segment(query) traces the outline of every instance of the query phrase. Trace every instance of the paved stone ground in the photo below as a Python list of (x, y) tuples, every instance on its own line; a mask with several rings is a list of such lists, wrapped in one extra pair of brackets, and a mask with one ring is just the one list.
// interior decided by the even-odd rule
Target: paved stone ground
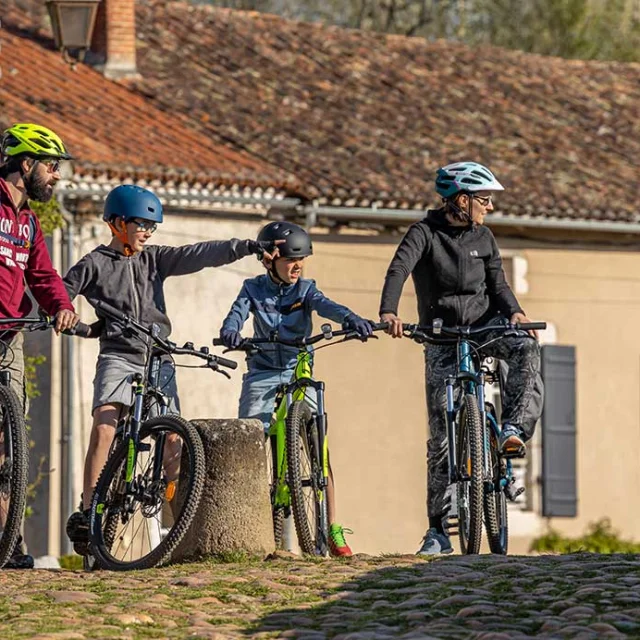
[(301, 560), (284, 553), (274, 560), (237, 563), (201, 563), (126, 574), (103, 572), (89, 574), (60, 570), (0, 571), (0, 631), (2, 638), (72, 639), (99, 638), (280, 638), (358, 640), (395, 638), (500, 640), (511, 638), (640, 638), (640, 556), (587, 554), (529, 557), (459, 556), (427, 561), (411, 556), (373, 558), (360, 555), (348, 560)]

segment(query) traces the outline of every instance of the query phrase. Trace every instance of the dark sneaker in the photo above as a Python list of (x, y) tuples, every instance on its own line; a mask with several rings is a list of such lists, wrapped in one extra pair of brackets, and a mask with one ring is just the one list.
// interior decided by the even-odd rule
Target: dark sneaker
[(5, 569), (34, 569), (34, 558), (30, 555), (19, 552), (15, 553), (14, 553), (3, 567)]
[(423, 539), (421, 548), (417, 551), (416, 555), (427, 555), (449, 554), (453, 552), (453, 548), (451, 544), (449, 536), (443, 533), (439, 533), (435, 528), (430, 528), (426, 533)]
[(329, 537), (329, 545), (330, 555), (334, 557), (348, 557), (352, 555), (352, 552), (344, 537), (344, 533), (353, 534), (352, 530), (345, 528), (338, 524), (330, 524)]
[(66, 533), (73, 545), (75, 553), (79, 555), (84, 556), (88, 554), (89, 535), (89, 524), (88, 511), (75, 511), (69, 518), (66, 525)]
[(507, 423), (504, 425), (500, 435), (499, 444), (501, 452), (505, 455), (510, 456), (520, 456), (524, 455), (525, 449), (525, 445), (522, 431), (517, 427)]
[(23, 552), (23, 540), (21, 535), (17, 541), (13, 552), (11, 556), (4, 566), (3, 569), (34, 569), (34, 560), (32, 556)]

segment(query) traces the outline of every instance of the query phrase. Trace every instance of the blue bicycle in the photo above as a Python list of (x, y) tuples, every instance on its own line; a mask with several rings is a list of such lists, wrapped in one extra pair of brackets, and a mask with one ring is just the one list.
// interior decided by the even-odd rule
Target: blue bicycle
[[(545, 322), (511, 324), (507, 323), (474, 328), (466, 326), (450, 327), (443, 326), (442, 320), (437, 319), (430, 325), (424, 326), (412, 324), (403, 325), (404, 335), (419, 343), (456, 345), (458, 366), (455, 375), (446, 378), (446, 411), (450, 505), (446, 525), (449, 535), (458, 535), (462, 554), (479, 554), (482, 537), (483, 515), (491, 553), (506, 555), (508, 548), (508, 521), (507, 500), (514, 501), (524, 489), (515, 489), (511, 458), (524, 456), (524, 450), (508, 455), (500, 451), (499, 445), (501, 426), (497, 408), (485, 399), (485, 384), (498, 385), (501, 399), (503, 384), (499, 368), (494, 370), (488, 366), (490, 361), (482, 356), (482, 349), (489, 343), (520, 331), (543, 330), (547, 327)], [(483, 343), (479, 338), (490, 333), (492, 337)]]

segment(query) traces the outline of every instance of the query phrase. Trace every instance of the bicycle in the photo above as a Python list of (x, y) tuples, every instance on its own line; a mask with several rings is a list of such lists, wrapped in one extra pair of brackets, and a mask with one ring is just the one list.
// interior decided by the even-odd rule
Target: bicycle
[[(160, 336), (160, 326), (145, 327), (127, 315), (103, 303), (98, 303), (96, 310), (120, 322), (125, 332), (129, 331), (150, 338), (143, 372), (133, 375), (134, 400), (126, 415), (119, 423), (107, 461), (100, 475), (92, 497), (89, 520), (89, 553), (100, 568), (119, 571), (152, 568), (167, 561), (188, 530), (200, 502), (205, 476), (205, 457), (201, 439), (195, 427), (178, 415), (168, 413), (170, 401), (160, 386), (160, 373), (163, 356), (188, 355), (205, 360), (201, 368), (208, 368), (230, 378), (229, 374), (220, 367), (235, 369), (237, 362), (211, 354), (206, 346), (196, 350), (190, 342), (181, 347)], [(151, 417), (155, 409), (160, 415)]]
[[(29, 465), (29, 445), (24, 413), (21, 400), (11, 387), (11, 373), (7, 368), (11, 363), (11, 349), (8, 343), (0, 336), (0, 521), (0, 567), (4, 566), (11, 556), (20, 535), (20, 528), (26, 505)], [(11, 334), (51, 329), (55, 326), (55, 319), (49, 316), (40, 317), (12, 318), (0, 318), (0, 327), (7, 326), (6, 331)], [(89, 326), (79, 323), (72, 329), (63, 332), (68, 335), (89, 335)]]
[[(524, 489), (513, 490), (514, 479), (511, 458), (525, 456), (524, 449), (508, 456), (501, 451), (499, 445), (501, 425), (496, 407), (485, 399), (485, 383), (498, 386), (501, 399), (503, 383), (499, 370), (490, 370), (481, 350), (495, 340), (501, 339), (518, 331), (545, 330), (546, 322), (496, 324), (474, 328), (466, 326), (444, 327), (441, 320), (437, 319), (430, 325), (403, 324), (403, 334), (419, 343), (444, 344), (456, 345), (458, 368), (456, 374), (446, 378), (446, 416), (450, 507), (445, 526), (449, 535), (458, 535), (462, 554), (479, 554), (482, 536), (483, 515), (491, 553), (506, 555), (508, 548), (508, 521), (507, 500), (514, 501)], [(471, 338), (494, 331), (494, 337), (483, 343), (476, 342)]]
[[(342, 339), (323, 346), (319, 349), (353, 340), (368, 341), (351, 329), (334, 330), (329, 324), (323, 324), (319, 335), (291, 340), (282, 339), (275, 333), (267, 338), (246, 338), (236, 349), (251, 353), (261, 349), (262, 344), (280, 344), (300, 349), (290, 383), (279, 386), (276, 396), (273, 416), (266, 435), (271, 444), (270, 463), (270, 491), (276, 548), (281, 549), (283, 545), (284, 519), (292, 513), (299, 545), (303, 553), (322, 556), (327, 556), (329, 548), (329, 525), (327, 513), (327, 489), (330, 471), (327, 432), (327, 415), (325, 409), (325, 383), (314, 379), (312, 373), (313, 351), (307, 348), (323, 340)], [(316, 391), (316, 408), (312, 409), (306, 398), (306, 390), (309, 386)], [(387, 323), (374, 324), (374, 331), (386, 329)], [(220, 339), (214, 339), (213, 344), (217, 346), (224, 345)]]

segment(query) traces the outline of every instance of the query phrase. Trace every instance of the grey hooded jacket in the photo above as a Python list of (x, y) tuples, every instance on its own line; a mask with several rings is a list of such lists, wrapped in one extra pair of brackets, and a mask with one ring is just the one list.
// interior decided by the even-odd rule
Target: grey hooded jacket
[[(229, 241), (210, 241), (177, 247), (153, 245), (148, 246), (141, 252), (129, 257), (105, 245), (101, 245), (82, 258), (63, 278), (71, 300), (82, 294), (94, 308), (101, 301), (132, 317), (147, 327), (156, 322), (160, 327), (162, 337), (170, 336), (171, 323), (167, 315), (163, 288), (165, 279), (169, 277), (195, 273), (206, 267), (216, 267), (231, 263), (250, 254), (249, 241), (233, 239)], [(104, 321), (100, 335), (100, 354), (118, 354), (133, 363), (143, 364), (146, 352), (146, 342), (136, 335), (123, 334), (122, 324), (97, 311), (97, 316)]]

